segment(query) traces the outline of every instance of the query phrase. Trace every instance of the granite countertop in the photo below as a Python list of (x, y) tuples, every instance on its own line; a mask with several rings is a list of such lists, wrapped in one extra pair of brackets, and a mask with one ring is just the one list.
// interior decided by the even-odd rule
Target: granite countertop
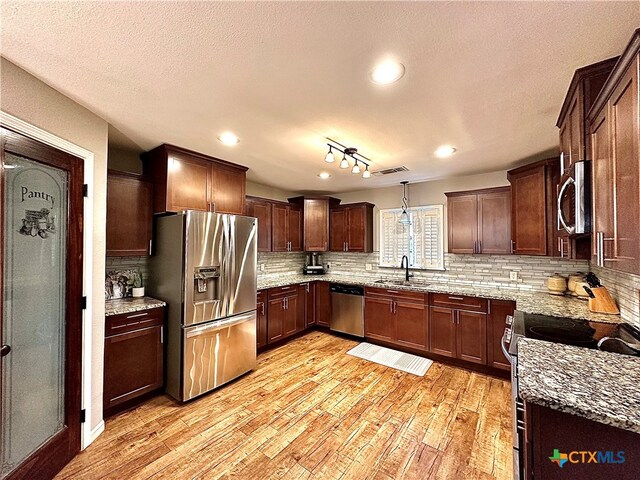
[(520, 396), (527, 401), (557, 410), (581, 416), (598, 422), (634, 432), (640, 434), (640, 358), (636, 357), (524, 338), (518, 341), (518, 384)]
[(167, 304), (163, 301), (146, 296), (144, 297), (137, 297), (135, 298), (131, 297), (107, 300), (105, 302), (105, 316), (117, 315), (161, 307)]
[(622, 321), (619, 315), (609, 315), (590, 312), (587, 301), (565, 296), (554, 296), (544, 292), (529, 292), (512, 288), (493, 288), (468, 284), (415, 282), (416, 284), (408, 286), (401, 285), (376, 283), (381, 277), (367, 276), (352, 276), (332, 274), (318, 275), (309, 275), (298, 274), (294, 275), (276, 275), (264, 276), (258, 279), (258, 290), (308, 282), (317, 280), (364, 286), (426, 292), (434, 292), (458, 295), (466, 295), (490, 299), (515, 301), (517, 309), (525, 313), (546, 315), (569, 318), (583, 319), (608, 323), (618, 323)]

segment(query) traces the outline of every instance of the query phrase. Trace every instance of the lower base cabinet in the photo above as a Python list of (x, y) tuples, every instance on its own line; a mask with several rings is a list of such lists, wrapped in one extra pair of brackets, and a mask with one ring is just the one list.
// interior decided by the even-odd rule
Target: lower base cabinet
[(316, 282), (310, 282), (302, 284), (304, 288), (305, 308), (305, 329), (316, 324)]
[(329, 282), (321, 281), (316, 281), (316, 291), (315, 293), (316, 297), (315, 301), (316, 313), (316, 319), (315, 317), (316, 324), (325, 327), (330, 327), (331, 313), (331, 303), (330, 286)]
[[(435, 299), (435, 303), (450, 304), (452, 307), (440, 306), (430, 306), (429, 311), (429, 351), (435, 354), (483, 365), (487, 365), (487, 301), (464, 296), (444, 296), (440, 294), (436, 294), (431, 297)], [(455, 308), (456, 305), (470, 309)]]
[(268, 303), (267, 290), (258, 291), (256, 304), (257, 328), (256, 334), (257, 348), (261, 348), (267, 345), (268, 341), (267, 322), (267, 309)]
[(427, 325), (428, 327), (424, 294), (413, 292), (404, 292), (379, 288), (365, 288), (365, 337), (420, 351), (427, 351)]
[(163, 387), (164, 368), (163, 363), (163, 340), (164, 308), (158, 308), (145, 311), (109, 316), (105, 320), (104, 382), (103, 397), (103, 408), (106, 416), (125, 404), (132, 405), (135, 399)]

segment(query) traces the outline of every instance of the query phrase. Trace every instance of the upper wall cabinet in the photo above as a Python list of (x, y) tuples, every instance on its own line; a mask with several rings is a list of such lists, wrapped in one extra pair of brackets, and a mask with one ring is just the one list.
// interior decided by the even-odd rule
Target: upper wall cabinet
[(272, 202), (262, 198), (247, 196), (245, 204), (245, 215), (257, 218), (258, 222), (258, 239), (257, 246), (259, 252), (270, 252), (272, 249)]
[(560, 136), (560, 148), (563, 155), (565, 169), (569, 169), (574, 163), (590, 158), (590, 141), (586, 116), (601, 90), (619, 57), (616, 57), (591, 65), (576, 70), (563, 103), (557, 123)]
[(329, 214), (330, 208), (336, 206), (340, 203), (339, 199), (324, 196), (316, 197), (302, 197), (288, 198), (289, 202), (302, 206), (303, 216), (303, 250), (309, 252), (326, 252), (329, 248), (329, 229), (330, 223)]
[(175, 146), (164, 144), (142, 155), (145, 173), (153, 179), (154, 187), (154, 213), (176, 212), (187, 209), (237, 214), (242, 215), (244, 210), (246, 174), (247, 168), (212, 157)]
[(140, 256), (150, 254), (150, 247), (152, 231), (152, 184), (139, 175), (131, 174), (109, 170), (107, 178), (107, 204), (106, 227), (106, 256)]
[(511, 191), (509, 186), (479, 190), (447, 193), (448, 233), (449, 253), (468, 254), (478, 253), (493, 254), (511, 254)]
[(594, 238), (593, 261), (598, 265), (633, 273), (640, 274), (640, 111), (638, 94), (640, 61), (640, 29), (638, 29), (608, 79), (588, 115), (591, 137), (591, 148), (593, 160), (593, 190)]
[(556, 221), (556, 188), (560, 175), (559, 159), (555, 157), (508, 171), (508, 178), (511, 184), (511, 220), (512, 250), (514, 254), (535, 255), (553, 255), (555, 242), (557, 238), (555, 225)]
[(303, 226), (302, 219), (302, 208), (298, 205), (291, 204), (283, 202), (272, 202), (272, 252), (302, 251), (302, 230)]
[(373, 251), (373, 204), (363, 202), (354, 204), (340, 205), (330, 210), (330, 251), (353, 252), (363, 252), (368, 253)]

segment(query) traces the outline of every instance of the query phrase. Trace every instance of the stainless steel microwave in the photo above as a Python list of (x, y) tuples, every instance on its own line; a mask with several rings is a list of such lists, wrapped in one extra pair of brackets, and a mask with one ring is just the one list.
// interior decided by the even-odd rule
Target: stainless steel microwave
[(586, 161), (577, 162), (565, 171), (561, 155), (561, 171), (565, 172), (562, 176), (558, 187), (557, 208), (558, 230), (565, 230), (568, 234), (573, 235), (588, 233), (591, 231), (591, 200), (590, 163)]

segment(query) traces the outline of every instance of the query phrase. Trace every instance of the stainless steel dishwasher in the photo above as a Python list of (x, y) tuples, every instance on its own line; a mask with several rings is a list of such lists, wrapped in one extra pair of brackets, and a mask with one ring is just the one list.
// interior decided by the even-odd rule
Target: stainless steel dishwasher
[(332, 309), (332, 315), (330, 325), (331, 330), (348, 334), (360, 337), (364, 337), (364, 288), (359, 286), (355, 286), (331, 283), (330, 286)]

